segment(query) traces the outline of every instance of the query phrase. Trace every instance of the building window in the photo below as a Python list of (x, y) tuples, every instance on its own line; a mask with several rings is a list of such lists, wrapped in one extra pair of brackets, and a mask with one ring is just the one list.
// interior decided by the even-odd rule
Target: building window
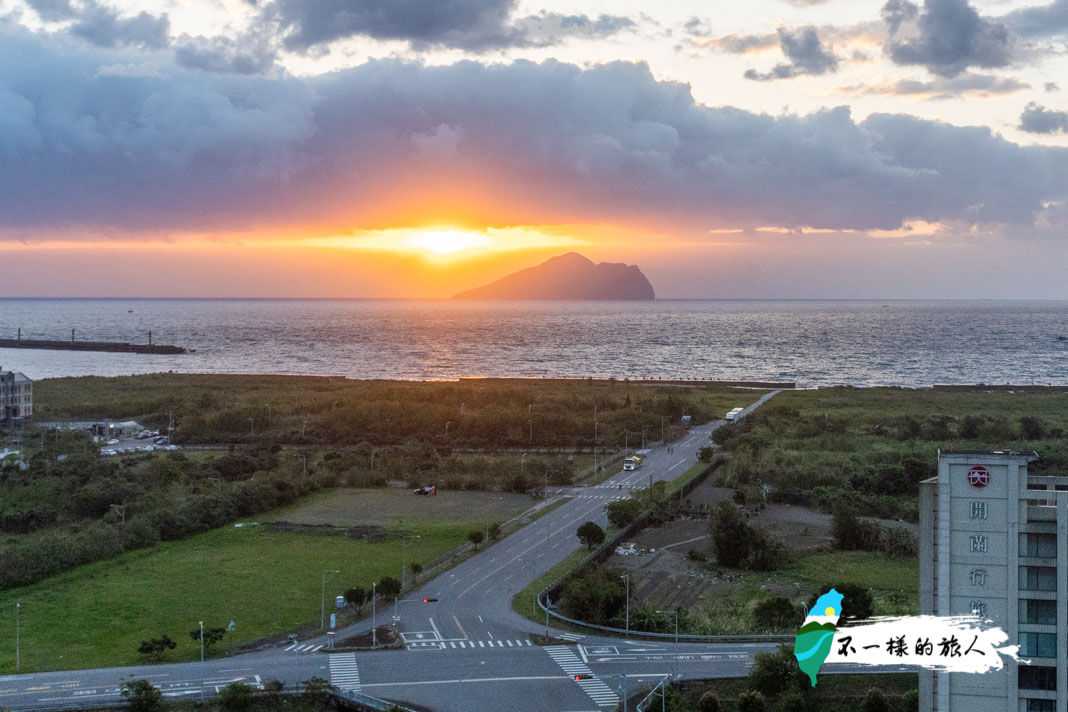
[(1057, 658), (1056, 641), (1056, 633), (1049, 633), (1021, 632), (1020, 637), (1021, 655), (1028, 656)]
[(1057, 554), (1057, 539), (1056, 534), (1050, 533), (1020, 533), (1020, 556), (1044, 558), (1056, 558)]
[(1057, 590), (1056, 567), (1021, 566), (1019, 569), (1019, 589), (1026, 591), (1045, 591), (1052, 592)]
[(1018, 665), (1018, 689), (1047, 690), (1056, 690), (1056, 668), (1047, 666)]
[(1057, 701), (1053, 700), (1036, 699), (1027, 699), (1026, 712), (1056, 712), (1055, 706)]
[(1019, 615), (1020, 623), (1030, 624), (1057, 625), (1057, 608), (1055, 600), (1020, 599), (1019, 606), (1020, 611)]

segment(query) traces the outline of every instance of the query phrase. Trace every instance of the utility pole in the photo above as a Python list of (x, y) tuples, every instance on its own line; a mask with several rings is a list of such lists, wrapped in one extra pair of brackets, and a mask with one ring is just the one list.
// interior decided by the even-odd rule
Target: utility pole
[(377, 636), (376, 615), (376, 582), (372, 582), (372, 648), (377, 648), (377, 641), (376, 634)]
[(341, 572), (337, 570), (323, 570), (322, 577), (322, 588), (321, 611), (321, 629), (325, 631), (325, 584), (327, 580), (327, 573), (331, 573), (331, 576)]
[(200, 633), (200, 653), (201, 663), (205, 662), (204, 661), (204, 632), (203, 621), (199, 621)]
[(20, 608), (21, 606), (20, 602), (16, 602), (16, 661), (15, 670), (18, 674), (20, 667)]

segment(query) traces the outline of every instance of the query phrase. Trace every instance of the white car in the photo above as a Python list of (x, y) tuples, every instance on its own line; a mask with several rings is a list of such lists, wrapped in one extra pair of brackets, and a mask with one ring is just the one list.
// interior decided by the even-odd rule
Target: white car
[(120, 443), (119, 439), (111, 439), (107, 441), (107, 445), (116, 445)]
[(155, 447), (151, 445), (146, 445), (148, 446), (143, 446), (136, 448), (140, 452), (153, 452), (155, 449)]
[(101, 454), (105, 456), (113, 456), (117, 455), (117, 451), (109, 448), (101, 449)]

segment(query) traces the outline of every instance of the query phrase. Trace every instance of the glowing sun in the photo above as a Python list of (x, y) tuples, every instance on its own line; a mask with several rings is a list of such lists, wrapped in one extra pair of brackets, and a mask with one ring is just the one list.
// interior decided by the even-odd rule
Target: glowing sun
[(408, 248), (419, 249), (438, 255), (449, 255), (467, 250), (488, 247), (493, 243), (488, 236), (476, 233), (454, 230), (432, 230), (428, 231), (421, 231), (404, 238), (403, 245)]

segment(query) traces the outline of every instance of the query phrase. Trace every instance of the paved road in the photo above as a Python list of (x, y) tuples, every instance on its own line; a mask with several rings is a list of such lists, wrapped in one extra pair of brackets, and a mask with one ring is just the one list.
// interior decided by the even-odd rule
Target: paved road
[[(315, 676), (326, 678), (338, 687), (440, 710), (537, 710), (574, 712), (613, 709), (624, 689), (630, 692), (650, 687), (677, 670), (683, 677), (727, 677), (744, 675), (755, 653), (777, 647), (763, 644), (689, 644), (653, 643), (565, 633), (573, 644), (541, 647), (530, 644), (529, 634), (545, 628), (518, 615), (510, 608), (513, 596), (581, 546), (574, 532), (585, 520), (603, 523), (605, 505), (653, 482), (673, 479), (695, 463), (698, 449), (710, 444), (709, 434), (723, 424), (721, 420), (692, 428), (683, 440), (653, 449), (638, 471), (618, 473), (597, 487), (550, 490), (552, 498), (571, 497), (564, 505), (413, 591), (378, 614), (377, 624), (394, 623), (405, 642), (405, 650), (367, 653), (326, 653), (326, 636), (270, 650), (207, 662), (49, 673), (0, 677), (0, 708), (23, 709), (80, 705), (115, 701), (122, 679), (146, 678), (161, 688), (169, 699), (208, 697), (232, 681), (257, 685), (274, 678), (291, 685)], [(371, 629), (370, 620), (338, 632), (340, 638)], [(747, 412), (765, 402), (775, 392), (762, 396)], [(592, 676), (575, 681), (575, 674)]]

